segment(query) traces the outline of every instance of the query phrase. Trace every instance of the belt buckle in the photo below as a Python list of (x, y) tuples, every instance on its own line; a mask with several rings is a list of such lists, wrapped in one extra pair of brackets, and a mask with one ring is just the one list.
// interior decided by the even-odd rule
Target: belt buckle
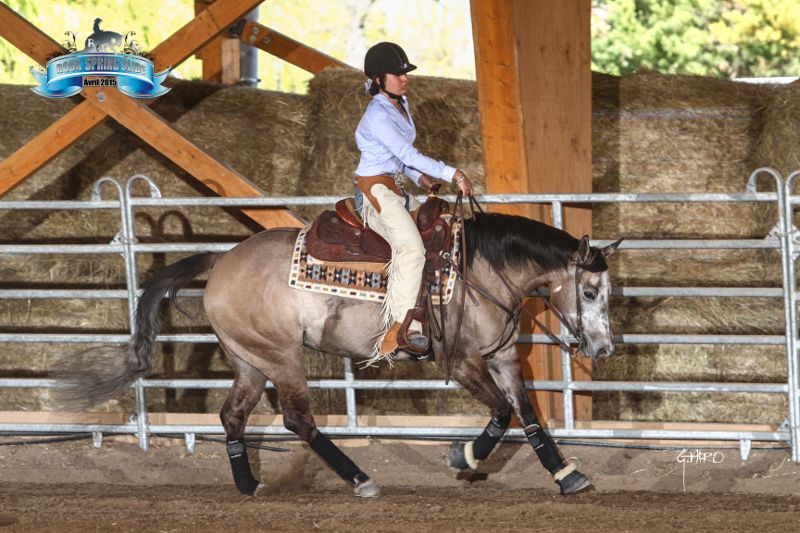
[(391, 176), (394, 181), (396, 185), (402, 189), (404, 188), (404, 178), (405, 178), (404, 174), (400, 171), (395, 171), (395, 172), (391, 174)]

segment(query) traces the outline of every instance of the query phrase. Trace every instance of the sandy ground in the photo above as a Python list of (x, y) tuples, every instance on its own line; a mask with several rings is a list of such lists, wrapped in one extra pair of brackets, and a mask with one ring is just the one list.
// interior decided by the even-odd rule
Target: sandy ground
[(250, 451), (252, 466), (265, 484), (256, 497), (242, 497), (234, 489), (223, 444), (199, 441), (195, 453), (189, 454), (181, 440), (154, 439), (150, 451), (142, 452), (130, 437), (107, 438), (99, 450), (88, 441), (0, 447), (0, 527), (5, 531), (513, 531), (647, 531), (800, 531), (800, 467), (791, 461), (787, 450), (754, 450), (748, 460), (742, 462), (738, 449), (684, 450), (644, 450), (562, 445), (565, 456), (574, 457), (596, 485), (593, 492), (562, 498), (527, 444), (504, 443), (475, 473), (457, 473), (444, 466), (448, 443), (357, 439), (337, 441), (353, 459), (383, 487), (383, 497), (367, 500), (354, 497), (351, 488), (326, 468), (306, 446), (295, 442), (277, 442), (289, 452)]

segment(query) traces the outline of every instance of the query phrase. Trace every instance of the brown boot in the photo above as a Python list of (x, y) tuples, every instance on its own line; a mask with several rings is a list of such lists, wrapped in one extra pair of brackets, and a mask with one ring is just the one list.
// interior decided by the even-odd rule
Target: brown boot
[(379, 355), (384, 356), (389, 355), (399, 350), (407, 351), (415, 355), (424, 354), (428, 352), (430, 345), (429, 339), (420, 332), (412, 331), (403, 331), (403, 324), (399, 322), (394, 322), (384, 336), (379, 349)]
[(401, 326), (401, 322), (394, 322), (390, 328), (386, 332), (381, 342), (378, 355), (382, 357), (387, 356), (397, 351), (400, 347), (398, 341), (398, 336)]

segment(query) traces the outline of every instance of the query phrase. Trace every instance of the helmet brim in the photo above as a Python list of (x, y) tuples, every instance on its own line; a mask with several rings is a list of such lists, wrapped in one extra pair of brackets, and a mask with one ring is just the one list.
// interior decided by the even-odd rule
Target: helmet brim
[(417, 66), (412, 64), (408, 64), (406, 67), (395, 72), (392, 72), (392, 74), (397, 75), (407, 74), (407, 73), (417, 69)]

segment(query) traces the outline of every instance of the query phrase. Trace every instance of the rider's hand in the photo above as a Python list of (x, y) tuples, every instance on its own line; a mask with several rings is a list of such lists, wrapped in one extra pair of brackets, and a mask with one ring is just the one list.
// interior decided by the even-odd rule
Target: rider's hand
[(472, 196), (474, 191), (471, 182), (464, 172), (460, 170), (457, 170), (454, 176), (454, 182), (459, 188), (465, 196)]
[(418, 186), (423, 187), (426, 191), (431, 192), (431, 188), (434, 184), (432, 178), (424, 174), (422, 174), (419, 179)]

